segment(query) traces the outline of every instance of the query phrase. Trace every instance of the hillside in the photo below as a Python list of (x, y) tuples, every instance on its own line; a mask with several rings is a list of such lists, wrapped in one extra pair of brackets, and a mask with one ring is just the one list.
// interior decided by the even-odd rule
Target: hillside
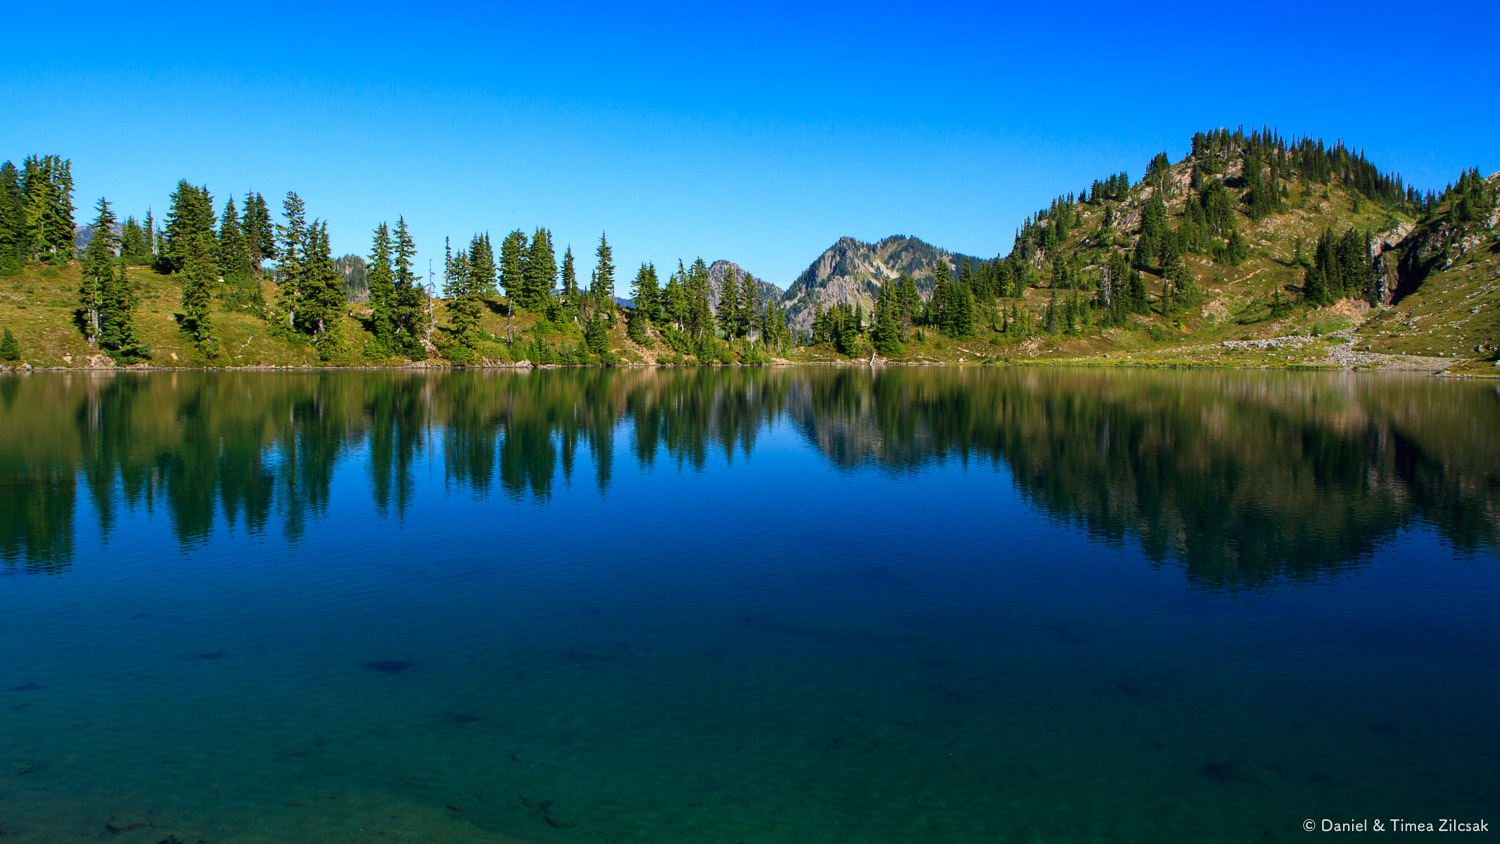
[[(736, 290), (743, 286), (746, 271), (739, 264), (720, 259), (709, 265), (709, 276), (710, 282), (709, 299), (712, 312), (717, 315), (726, 273), (732, 271), (734, 275)], [(783, 295), (781, 288), (756, 276), (756, 287), (762, 304), (780, 299)]]
[[(1347, 148), (1307, 139), (1289, 141), (1270, 131), (1217, 130), (1193, 137), (1189, 152), (1176, 161), (1157, 154), (1137, 182), (1119, 172), (1096, 182), (1081, 195), (1059, 196), (1023, 222), (1007, 255), (987, 260), (948, 252), (916, 238), (895, 235), (873, 244), (841, 237), (784, 291), (758, 279), (759, 307), (722, 314), (720, 291), (730, 274), (742, 284), (745, 270), (728, 261), (696, 262), (650, 284), (644, 308), (600, 302), (587, 292), (536, 293), (534, 302), (497, 295), (488, 240), (453, 266), (464, 300), (427, 302), (419, 289), (401, 343), (391, 346), (375, 337), (380, 322), (364, 258), (321, 255), (326, 301), (299, 294), (304, 316), (290, 328), (276, 268), (210, 281), (208, 312), (218, 334), (209, 358), (197, 350), (182, 317), (185, 271), (163, 275), (144, 266), (153, 256), (132, 251), (127, 277), (137, 300), (134, 322), (155, 366), (409, 365), (471, 363), (762, 363), (880, 358), (906, 362), (1028, 362), (1202, 366), (1397, 368), (1494, 373), (1500, 342), (1500, 174), (1484, 178), (1471, 169), (1441, 191), (1420, 193)], [(0, 254), (0, 328), (13, 332), (22, 364), (63, 367), (114, 365), (86, 342), (77, 314), (85, 257), (60, 258), (91, 229), (50, 227), (40, 264)], [(541, 271), (534, 274), (542, 291), (557, 269), (549, 250), (533, 251)], [(173, 206), (192, 200), (192, 187), (183, 182)], [(19, 231), (25, 220), (12, 215), (0, 228)]]
[(789, 321), (795, 331), (805, 333), (811, 328), (816, 304), (827, 310), (836, 305), (861, 306), (865, 313), (874, 314), (874, 302), (880, 287), (904, 274), (912, 277), (923, 294), (931, 292), (934, 266), (942, 259), (955, 271), (967, 260), (978, 264), (978, 259), (944, 250), (913, 237), (894, 235), (871, 244), (848, 237), (841, 238), (814, 261), (788, 288), (783, 300)]
[[(1035, 360), (1179, 365), (1388, 367), (1489, 369), (1497, 343), (1496, 228), (1500, 179), (1471, 172), (1440, 193), (1419, 194), (1345, 147), (1305, 139), (1290, 143), (1273, 133), (1219, 130), (1194, 137), (1191, 152), (1174, 163), (1158, 154), (1135, 184), (1122, 173), (1094, 183), (1087, 196), (1063, 195), (1025, 221), (1007, 257), (974, 264), (971, 277), (956, 279), (938, 303), (927, 289), (917, 307), (900, 310), (900, 339), (879, 352), (891, 358), (916, 361)], [(869, 357), (879, 316), (866, 304), (866, 331), (854, 331), (847, 315), (799, 359)]]

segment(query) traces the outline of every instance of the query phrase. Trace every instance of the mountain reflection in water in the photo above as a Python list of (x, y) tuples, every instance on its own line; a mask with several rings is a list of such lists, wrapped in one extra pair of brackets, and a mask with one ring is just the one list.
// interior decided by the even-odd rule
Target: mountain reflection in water
[[(326, 518), (340, 464), (363, 464), (378, 516), (401, 521), (434, 465), (446, 484), (548, 506), (560, 485), (573, 485), (577, 455), (588, 452), (597, 491), (607, 498), (620, 453), (644, 467), (668, 460), (687, 471), (752, 451), (768, 431), (790, 426), (841, 472), (866, 475), (865, 482), (957, 464), (966, 471), (1006, 470), (1033, 507), (1106, 543), (1137, 543), (1152, 562), (1180, 564), (1192, 586), (1225, 591), (1322, 578), (1358, 567), (1383, 543), (1418, 525), (1429, 526), (1459, 553), (1495, 554), (1500, 538), (1500, 389), (1485, 383), (1357, 375), (1002, 369), (739, 368), (425, 373), (392, 372), (43, 374), (0, 377), (0, 573), (62, 573), (72, 564), (78, 530), (111, 533), (123, 511), (166, 512), (178, 543), (204, 542), (218, 520), (258, 536), (275, 522), (293, 543)], [(93, 507), (79, 515), (80, 486)]]

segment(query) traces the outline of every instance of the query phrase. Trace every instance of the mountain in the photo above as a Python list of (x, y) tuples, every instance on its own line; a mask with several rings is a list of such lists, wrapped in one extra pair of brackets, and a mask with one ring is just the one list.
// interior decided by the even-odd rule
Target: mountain
[[(709, 267), (710, 285), (709, 297), (711, 310), (717, 314), (726, 273), (733, 272), (737, 291), (742, 285), (747, 272), (737, 264), (722, 259), (714, 261)], [(780, 299), (784, 295), (780, 287), (756, 277), (756, 283), (761, 304)]]
[(806, 332), (811, 326), (816, 305), (820, 303), (825, 311), (837, 304), (862, 305), (865, 313), (873, 315), (875, 298), (880, 287), (904, 274), (911, 276), (924, 296), (932, 289), (933, 270), (939, 260), (945, 260), (956, 274), (966, 259), (977, 265), (980, 259), (941, 249), (914, 237), (894, 235), (871, 244), (848, 237), (841, 238), (808, 267), (789, 287), (783, 298), (789, 322), (796, 332)]

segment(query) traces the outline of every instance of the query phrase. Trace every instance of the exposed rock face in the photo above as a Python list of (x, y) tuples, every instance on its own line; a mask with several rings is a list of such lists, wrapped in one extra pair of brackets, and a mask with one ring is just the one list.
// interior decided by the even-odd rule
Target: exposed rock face
[(816, 303), (821, 303), (825, 311), (837, 304), (862, 304), (867, 314), (873, 314), (874, 300), (881, 287), (905, 274), (914, 278), (924, 298), (932, 288), (933, 270), (939, 260), (945, 261), (956, 272), (966, 259), (978, 262), (975, 258), (942, 250), (916, 238), (896, 235), (872, 244), (847, 237), (842, 238), (826, 251), (790, 285), (784, 298), (790, 324), (795, 332), (810, 330)]
[[(721, 259), (713, 262), (709, 267), (710, 285), (710, 306), (713, 313), (717, 314), (726, 273), (733, 272), (737, 291), (742, 286), (746, 271), (737, 264)], [(780, 299), (783, 294), (782, 288), (756, 277), (756, 285), (761, 304)]]

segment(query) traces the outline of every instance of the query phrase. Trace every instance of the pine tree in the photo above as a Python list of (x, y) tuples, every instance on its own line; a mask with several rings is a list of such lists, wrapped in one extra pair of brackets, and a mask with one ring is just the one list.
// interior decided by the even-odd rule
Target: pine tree
[(146, 243), (146, 237), (140, 225), (133, 216), (127, 216), (123, 228), (120, 249), (122, 261), (128, 266), (143, 266), (150, 262), (149, 250)]
[(156, 257), (160, 245), (159, 240), (159, 234), (156, 229), (153, 214), (149, 208), (143, 228), (143, 233), (146, 245), (147, 254), (153, 259)]
[(30, 242), (27, 230), (26, 199), (22, 184), (20, 171), (9, 160), (0, 166), (0, 269), (17, 269), (29, 258), (27, 247)]
[(712, 330), (712, 313), (709, 300), (710, 278), (709, 269), (700, 256), (685, 273), (682, 286), (686, 316), (684, 328), (694, 340), (700, 343)]
[(218, 355), (218, 342), (210, 314), (214, 283), (216, 279), (211, 235), (199, 231), (188, 235), (180, 235), (175, 250), (181, 263), (183, 316), (180, 324), (192, 337), (196, 348), (209, 359)]
[(473, 238), (468, 253), (471, 271), (478, 286), (475, 292), (480, 297), (494, 298), (498, 296), (497, 279), (494, 253), (488, 232)]
[(901, 348), (899, 337), (898, 312), (899, 308), (897, 301), (899, 294), (891, 284), (884, 284), (879, 290), (876, 305), (875, 321), (872, 340), (876, 351), (887, 357), (893, 357), (900, 354)]
[(244, 240), (252, 269), (258, 277), (262, 274), (264, 261), (277, 258), (276, 239), (276, 231), (272, 223), (266, 202), (261, 194), (247, 192), (245, 200), (245, 212), (242, 223), (244, 230)]
[(746, 272), (743, 278), (739, 297), (740, 313), (740, 319), (737, 328), (738, 336), (747, 337), (751, 328), (757, 323), (761, 309), (761, 304), (757, 281), (750, 273)]
[(525, 290), (525, 307), (537, 310), (544, 310), (550, 301), (557, 270), (550, 232), (544, 228), (539, 227), (534, 232), (522, 266), (523, 286)]
[(280, 242), (278, 249), (278, 308), (280, 317), (285, 320), (286, 327), (295, 331), (299, 324), (299, 311), (302, 307), (304, 296), (305, 255), (307, 234), (304, 203), (294, 191), (288, 191), (283, 207), (286, 223), (276, 225)]
[(718, 307), (716, 315), (719, 326), (727, 338), (732, 340), (735, 336), (740, 322), (740, 308), (738, 283), (733, 265), (728, 265), (721, 280)]
[(101, 319), (99, 346), (109, 351), (118, 362), (130, 363), (150, 357), (148, 350), (142, 345), (133, 320), (137, 298), (128, 278), (123, 259), (103, 281)]
[(659, 307), (658, 279), (653, 265), (643, 262), (632, 284), (631, 294), (634, 304), (627, 327), (627, 334), (635, 342), (645, 344), (649, 337), (647, 327), (655, 321), (653, 314)]
[(567, 246), (562, 262), (561, 273), (563, 299), (567, 308), (576, 312), (579, 305), (580, 292), (577, 282), (574, 258), (571, 253), (571, 247)]
[(209, 259), (203, 270), (217, 277), (220, 272), (212, 252), (216, 251), (216, 238), (214, 234), (215, 216), (207, 187), (196, 187), (182, 179), (174, 191), (164, 233), (164, 245), (159, 268), (168, 273), (184, 272), (187, 251), (196, 247), (198, 239), (205, 239), (210, 246)]
[(251, 257), (247, 248), (242, 224), (232, 195), (227, 201), (221, 219), (218, 240), (218, 263), (225, 280), (233, 279), (238, 280), (248, 277), (252, 271)]
[(607, 242), (605, 235), (601, 233), (600, 243), (596, 250), (596, 263), (595, 276), (592, 288), (596, 301), (596, 308), (608, 312), (613, 312), (615, 291), (614, 266), (612, 260), (612, 251)]
[[(1230, 232), (1225, 254), (1226, 259), (1232, 266), (1238, 266), (1248, 257), (1249, 251), (1248, 244), (1237, 227)], [(1297, 260), (1300, 264), (1300, 254)], [(1300, 240), (1298, 246), (1300, 251)]]
[(79, 300), (79, 320), (86, 340), (91, 347), (98, 346), (105, 279), (113, 275), (118, 240), (113, 231), (116, 219), (106, 199), (101, 197), (96, 205), (97, 214), (92, 226), (92, 234), (80, 275)]
[(918, 314), (921, 304), (920, 293), (913, 278), (903, 273), (896, 282), (896, 302), (900, 341), (905, 342), (909, 339), (912, 326)]
[(54, 155), (40, 157), (32, 155), (26, 159), (21, 177), (21, 188), (24, 199), (25, 239), (22, 250), (26, 259), (51, 264), (68, 264), (74, 257), (73, 185), (70, 162)]
[(396, 291), (392, 270), (392, 244), (388, 225), (383, 221), (375, 230), (372, 249), (367, 266), (367, 275), (372, 313), (372, 326), (378, 353), (383, 356), (395, 351), (395, 297)]
[(347, 300), (343, 288), (343, 280), (332, 259), (326, 224), (315, 220), (307, 229), (303, 249), (303, 262), (301, 283), (302, 297), (302, 319), (311, 331), (320, 360), (332, 360), (343, 351), (343, 321), (347, 308)]
[(502, 242), (500, 261), (500, 282), (512, 308), (533, 308), (537, 303), (531, 300), (525, 277), (526, 273), (528, 241), (527, 236), (519, 230), (513, 230)]
[(466, 365), (473, 362), (478, 342), (478, 325), (481, 314), (480, 289), (480, 275), (475, 270), (468, 253), (463, 250), (454, 253), (445, 245), (445, 282), (444, 293), (454, 345), (448, 356), (455, 364)]
[(425, 293), (418, 282), (413, 270), (413, 261), (416, 251), (403, 217), (398, 217), (395, 232), (393, 271), (394, 300), (392, 310), (392, 321), (395, 334), (397, 351), (414, 360), (426, 359), (427, 355), (422, 339), (426, 333), (427, 323), (425, 305)]
[(0, 361), (15, 363), (21, 360), (21, 353), (18, 340), (7, 326), (0, 337)]

